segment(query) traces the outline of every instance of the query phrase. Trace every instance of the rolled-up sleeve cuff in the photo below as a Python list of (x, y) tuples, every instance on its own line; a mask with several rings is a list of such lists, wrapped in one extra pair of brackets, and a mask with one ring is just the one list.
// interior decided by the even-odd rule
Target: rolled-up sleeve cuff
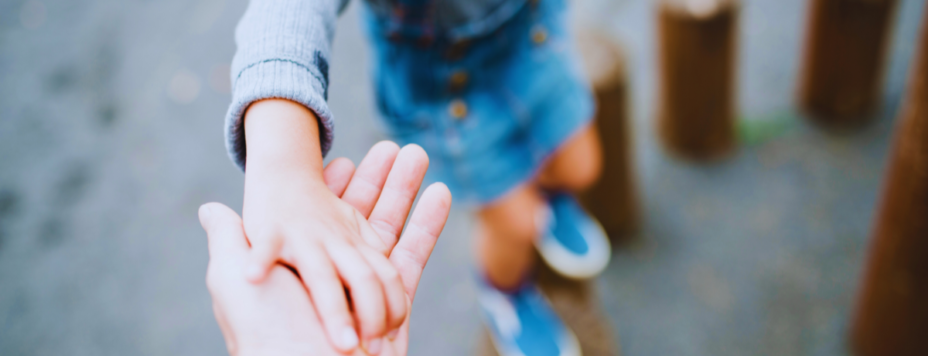
[(245, 170), (246, 148), (243, 116), (249, 105), (258, 100), (274, 98), (286, 99), (300, 103), (314, 112), (319, 121), (320, 144), (323, 156), (329, 152), (333, 138), (333, 118), (325, 100), (327, 83), (321, 73), (315, 73), (318, 68), (304, 66), (295, 61), (283, 59), (274, 59), (260, 62), (247, 66), (236, 75), (233, 72), (233, 93), (232, 102), (226, 115), (225, 130), (226, 146), (230, 157), (239, 168)]

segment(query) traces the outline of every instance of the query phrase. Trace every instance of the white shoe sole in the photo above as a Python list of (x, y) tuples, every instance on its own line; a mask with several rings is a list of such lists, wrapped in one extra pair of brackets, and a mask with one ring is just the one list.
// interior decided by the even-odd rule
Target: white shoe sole
[[(587, 279), (594, 277), (603, 271), (609, 263), (611, 256), (611, 246), (607, 238), (591, 240), (586, 236), (607, 236), (603, 228), (597, 221), (593, 220), (591, 224), (586, 224), (580, 228), (586, 231), (580, 231), (588, 247), (586, 255), (579, 256), (569, 251), (552, 236), (546, 236), (536, 241), (535, 245), (544, 261), (554, 270), (565, 277), (578, 280)], [(546, 234), (551, 234), (546, 228)]]

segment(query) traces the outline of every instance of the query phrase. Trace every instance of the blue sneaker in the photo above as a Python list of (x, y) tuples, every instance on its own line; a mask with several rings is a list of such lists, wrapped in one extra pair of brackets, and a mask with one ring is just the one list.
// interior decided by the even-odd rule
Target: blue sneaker
[(505, 293), (481, 281), (478, 288), (478, 296), (482, 314), (490, 332), (492, 342), (500, 356), (581, 356), (581, 349), (575, 335), (566, 327), (551, 308), (548, 302), (533, 284), (526, 285), (513, 293)]
[(610, 260), (611, 254), (610, 243), (604, 230), (594, 218), (587, 214), (575, 199), (570, 194), (556, 194), (549, 197), (548, 206), (538, 220), (541, 225), (542, 236), (536, 241), (536, 247), (542, 258), (553, 270), (566, 277), (576, 279), (586, 279), (595, 276), (604, 270)]

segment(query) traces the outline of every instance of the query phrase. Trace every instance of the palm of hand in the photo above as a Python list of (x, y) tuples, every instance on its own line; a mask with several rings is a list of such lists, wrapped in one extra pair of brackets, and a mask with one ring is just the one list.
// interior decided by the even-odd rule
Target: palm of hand
[[(378, 155), (377, 145), (355, 172), (352, 164), (336, 160), (325, 169), (326, 184), (331, 191), (330, 199), (315, 201), (315, 207), (328, 207), (324, 212), (353, 216), (354, 225), (347, 217), (348, 224), (319, 227), (315, 230), (358, 237), (368, 234), (366, 239), (347, 240), (379, 256), (389, 256), (389, 269), (397, 272), (396, 279), (401, 286), (399, 298), (402, 305), (401, 326), (380, 344), (369, 349), (380, 355), (404, 355), (408, 346), (408, 313), (421, 272), (447, 217), (450, 204), (450, 194), (443, 185), (437, 185), (426, 190), (399, 244), (394, 247), (429, 161), (418, 147), (395, 154)], [(240, 220), (236, 214), (221, 204), (204, 205), (207, 217), (200, 216), (210, 238), (210, 264), (207, 280), (213, 299), (217, 319), (233, 354), (340, 354), (337, 347), (333, 347), (332, 330), (328, 330), (330, 339), (326, 340), (325, 305), (333, 300), (344, 299), (344, 295), (323, 289), (314, 289), (325, 293), (313, 293), (312, 280), (318, 280), (319, 275), (303, 275), (302, 280), (282, 265), (274, 265), (262, 283), (249, 283), (244, 277), (246, 263), (259, 247), (253, 243), (250, 250)], [(281, 250), (279, 256), (292, 266), (300, 266), (294, 252)], [(356, 181), (364, 182), (360, 186), (374, 189), (355, 189), (361, 193), (349, 194)], [(381, 251), (374, 251), (366, 242), (375, 237), (373, 244), (379, 243)], [(366, 216), (378, 227), (372, 228)], [(359, 349), (354, 349), (355, 354), (364, 353)], [(307, 268), (300, 271), (319, 271)]]
[[(387, 260), (385, 244), (357, 209), (323, 187), (324, 192), (311, 195), (297, 194), (272, 212), (278, 224), (259, 223), (258, 226), (271, 226), (273, 230), (247, 236), (262, 236), (266, 240), (256, 244), (252, 238), (259, 261), (248, 273), (253, 281), (260, 280), (266, 272), (267, 265), (272, 265), (278, 259), (297, 270), (308, 290), (332, 340), (343, 351), (357, 344), (359, 335), (365, 341), (380, 339), (386, 333), (399, 327), (406, 318), (406, 297), (395, 269)], [(347, 289), (351, 298), (352, 309), (345, 296), (337, 292)], [(245, 219), (245, 232), (249, 232), (249, 220)]]
[[(244, 279), (243, 263), (247, 257), (247, 246), (243, 234), (230, 230), (229, 236), (211, 236), (210, 241), (211, 258), (207, 274), (207, 284), (213, 297), (214, 311), (227, 343), (227, 347), (231, 355), (344, 355), (331, 345), (327, 339), (320, 320), (299, 278), (284, 266), (275, 266), (262, 283), (255, 285)], [(405, 355), (408, 345), (408, 319), (395, 339), (385, 343), (379, 355)], [(210, 224), (236, 226), (237, 215), (226, 207), (217, 204), (209, 207)], [(356, 349), (353, 355), (365, 355), (361, 349)], [(213, 242), (221, 238), (228, 241)], [(212, 246), (222, 243), (226, 246)]]
[[(300, 274), (332, 343), (341, 351), (350, 351), (356, 347), (360, 338), (362, 347), (378, 351), (382, 337), (399, 329), (407, 314), (406, 298), (399, 274), (387, 259), (390, 249), (397, 239), (428, 166), (428, 157), (420, 147), (412, 145), (401, 150), (391, 142), (383, 142), (374, 146), (358, 168), (357, 175), (350, 161), (334, 161), (323, 173), (324, 182), (285, 176), (276, 178), (278, 184), (247, 184), (251, 177), (246, 175), (245, 230), (253, 246), (252, 265), (247, 272), (252, 282), (260, 282), (271, 266), (279, 260), (292, 267)], [(348, 290), (350, 301), (343, 295), (342, 290)], [(267, 183), (259, 175), (258, 182)]]

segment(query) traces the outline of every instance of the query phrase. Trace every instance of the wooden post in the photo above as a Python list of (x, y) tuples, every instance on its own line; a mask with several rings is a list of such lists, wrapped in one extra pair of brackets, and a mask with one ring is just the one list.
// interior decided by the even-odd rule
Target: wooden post
[(912, 356), (928, 354), (928, 7), (926, 7), (918, 49), (910, 74), (908, 91), (898, 120), (883, 193), (878, 212), (862, 288), (852, 330), (852, 343), (857, 356)]
[(634, 181), (634, 168), (628, 106), (628, 89), (625, 70), (625, 61), (621, 48), (605, 34), (588, 30), (578, 32), (577, 41), (584, 67), (593, 87), (597, 103), (597, 109), (595, 120), (601, 139), (603, 151), (603, 171), (599, 182), (580, 198), (588, 210), (598, 219), (613, 241), (629, 236), (637, 227), (637, 199)]
[(799, 91), (800, 106), (812, 121), (828, 126), (855, 126), (866, 122), (879, 103), (883, 69), (886, 56), (893, 11), (897, 4), (897, 0), (811, 0), (807, 32)]
[(658, 132), (665, 146), (672, 152), (689, 159), (704, 160), (718, 158), (731, 152), (735, 146), (735, 90), (737, 10), (739, 5), (734, 1), (718, 0), (665, 0), (660, 2), (658, 14), (659, 84)]

